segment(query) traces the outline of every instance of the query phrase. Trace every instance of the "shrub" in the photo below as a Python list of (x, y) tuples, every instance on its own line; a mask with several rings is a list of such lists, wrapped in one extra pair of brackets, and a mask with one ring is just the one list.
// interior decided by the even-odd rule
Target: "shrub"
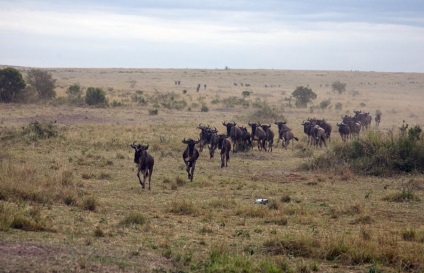
[(321, 109), (323, 110), (327, 108), (331, 103), (331, 99), (328, 99), (321, 101), (320, 106)]
[(334, 92), (338, 92), (336, 93), (341, 94), (346, 91), (346, 83), (343, 83), (339, 81), (337, 81), (332, 83), (332, 91)]
[(105, 91), (101, 88), (99, 88), (89, 87), (86, 92), (85, 100), (87, 104), (91, 106), (96, 105), (101, 105), (105, 106), (108, 104), (108, 100), (107, 100)]
[(44, 70), (38, 69), (31, 69), (28, 73), (26, 79), (26, 83), (27, 81), (28, 85), (32, 86), (38, 94), (39, 99), (45, 99), (43, 100), (50, 99), (56, 97), (55, 86), (55, 84), (56, 80), (52, 78), (52, 76), (50, 72)]
[(208, 112), (209, 110), (209, 109), (204, 103), (201, 108), (201, 112)]
[(31, 140), (42, 139), (52, 138), (58, 136), (58, 131), (57, 127), (55, 123), (51, 121), (47, 122), (42, 122), (34, 121), (27, 125), (27, 126), (23, 127), (22, 135), (25, 136), (29, 137)]

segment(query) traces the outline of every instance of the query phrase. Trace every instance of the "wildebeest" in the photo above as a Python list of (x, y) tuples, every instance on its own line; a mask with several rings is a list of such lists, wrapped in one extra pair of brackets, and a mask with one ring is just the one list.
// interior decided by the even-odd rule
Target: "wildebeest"
[(301, 125), (303, 125), (304, 129), (304, 132), (307, 136), (307, 144), (309, 145), (313, 145), (315, 137), (314, 134), (315, 133), (313, 129), (316, 124), (315, 124), (309, 120), (305, 121), (303, 121)]
[(264, 143), (264, 139), (266, 138), (266, 134), (264, 130), (259, 126), (262, 125), (258, 122), (259, 123), (250, 123), (249, 121), (248, 125), (251, 127), (252, 131), (251, 133), (252, 145), (255, 140), (258, 142), (258, 150), (261, 150), (263, 147), (264, 149), (266, 148), (262, 146)]
[(314, 131), (315, 142), (315, 146), (318, 146), (318, 144), (321, 148), (323, 143), (326, 148), (326, 133), (324, 129), (318, 125), (315, 125), (313, 129)]
[(209, 145), (208, 146), (210, 158), (211, 160), (214, 156), (214, 153), (216, 148), (218, 147), (219, 136), (215, 130), (211, 136)]
[(227, 129), (227, 137), (230, 137), (232, 142), (233, 142), (233, 153), (238, 151), (239, 147), (239, 143), (241, 142), (242, 136), (242, 132), (240, 128), (238, 127), (236, 127), (236, 123), (235, 122), (231, 123), (223, 122), (223, 124)]
[(349, 137), (350, 133), (350, 128), (347, 124), (343, 123), (337, 123), (339, 133), (342, 139), (342, 141), (346, 141)]
[(274, 133), (271, 128), (271, 124), (265, 125), (266, 124), (262, 124), (260, 125), (266, 134), (266, 136), (264, 140), (263, 141), (263, 145), (262, 145), (265, 149), (265, 150), (269, 152), (270, 151), (272, 152), (274, 136)]
[(382, 113), (378, 111), (377, 110), (375, 118), (376, 125), (378, 128), (381, 121), (381, 117)]
[(231, 143), (229, 139), (225, 136), (227, 135), (221, 134), (223, 135), (219, 135), (218, 145), (218, 149), (219, 149), (222, 151), (220, 152), (221, 156), (221, 168), (226, 167), (228, 167), (228, 162), (230, 158)]
[(364, 129), (368, 129), (369, 125), (371, 124), (372, 118), (369, 112), (355, 111), (354, 110), (355, 115), (354, 117), (355, 121), (360, 122), (362, 128), (363, 127)]
[(290, 140), (294, 139), (294, 140), (298, 141), (298, 138), (294, 136), (294, 134), (288, 126), (287, 127), (286, 121), (281, 121), (283, 122), (275, 122), (275, 123), (278, 127), (278, 132), (279, 136), (277, 142), (277, 147), (280, 140), (281, 138), (282, 142), (282, 146), (284, 146), (287, 150)]
[(186, 166), (186, 170), (188, 174), (188, 179), (193, 180), (196, 161), (199, 157), (199, 151), (194, 146), (200, 142), (200, 140), (196, 141), (192, 139), (185, 140), (185, 137), (182, 142), (182, 143), (187, 144), (187, 147), (183, 153), (183, 159)]
[(209, 125), (205, 125), (199, 124), (199, 125), (197, 128), (201, 130), (200, 134), (199, 135), (200, 140), (199, 147), (199, 152), (202, 152), (204, 146), (210, 143), (212, 135), (215, 133), (216, 135), (217, 131), (216, 128), (212, 129)]
[[(153, 170), (154, 164), (154, 157), (147, 152), (149, 145), (140, 145), (142, 144), (135, 145), (136, 142), (132, 142), (134, 143), (130, 146), (135, 150), (134, 157), (134, 161), (137, 165), (137, 176), (142, 187), (142, 189), (146, 189), (145, 188), (146, 177), (148, 177), (149, 183), (149, 191), (151, 188), (151, 178)], [(143, 180), (141, 180), (140, 176), (140, 172), (143, 173)]]
[(357, 118), (345, 115), (344, 118), (342, 115), (342, 121), (343, 123), (348, 125), (350, 129), (351, 137), (359, 137), (360, 132), (362, 127), (361, 123)]
[(331, 141), (330, 136), (331, 138), (332, 127), (331, 123), (330, 123), (324, 119), (320, 120), (317, 119), (316, 122), (317, 126), (318, 125), (325, 130), (326, 138), (329, 141)]
[(246, 127), (241, 126), (238, 128), (240, 128), (242, 132), (242, 136), (241, 140), (243, 148), (243, 150), (246, 150), (252, 147), (251, 135), (248, 131)]

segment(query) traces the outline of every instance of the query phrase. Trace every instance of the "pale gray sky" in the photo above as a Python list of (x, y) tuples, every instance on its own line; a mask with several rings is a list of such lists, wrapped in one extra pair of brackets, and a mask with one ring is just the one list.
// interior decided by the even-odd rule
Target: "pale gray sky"
[(424, 1), (362, 0), (325, 0), (321, 1), (279, 0), (188, 0), (184, 1), (168, 0), (132, 1), (88, 0), (66, 1), (42, 0), (38, 1), (24, 0), (0, 0), (0, 64), (39, 67), (100, 67), (153, 68), (213, 68), (280, 69), (348, 70), (404, 72), (424, 72)]

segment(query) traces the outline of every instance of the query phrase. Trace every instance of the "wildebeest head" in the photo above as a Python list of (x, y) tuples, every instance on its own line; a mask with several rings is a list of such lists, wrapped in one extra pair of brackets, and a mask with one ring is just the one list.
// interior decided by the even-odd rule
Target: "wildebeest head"
[(189, 151), (189, 155), (193, 154), (194, 149), (196, 144), (198, 144), (200, 141), (200, 139), (196, 141), (190, 138), (191, 139), (185, 140), (185, 137), (182, 142), (182, 143), (187, 144)]
[(271, 128), (271, 124), (261, 124), (260, 127), (262, 127), (262, 128), (265, 132), (269, 129)]
[(256, 135), (256, 130), (259, 125), (260, 127), (260, 123), (259, 122), (257, 123), (252, 123), (248, 122), (248, 124), (252, 129), (251, 135), (252, 137)]
[(145, 145), (137, 144), (139, 145), (134, 144), (136, 143), (134, 140), (133, 144), (129, 145), (135, 150), (134, 157), (134, 163), (139, 163), (139, 161), (143, 151), (147, 151), (147, 150), (149, 147), (149, 145)]
[(227, 136), (230, 136), (231, 132), (231, 128), (234, 126), (236, 126), (236, 123), (235, 122), (231, 123), (228, 123), (224, 121), (223, 123), (224, 127), (225, 125), (227, 129)]

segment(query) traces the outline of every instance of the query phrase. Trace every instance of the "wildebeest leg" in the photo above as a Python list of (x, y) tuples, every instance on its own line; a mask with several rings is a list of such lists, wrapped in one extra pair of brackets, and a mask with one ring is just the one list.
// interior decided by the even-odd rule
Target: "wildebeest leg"
[(191, 179), (191, 175), (190, 171), (191, 167), (190, 169), (190, 163), (189, 162), (185, 162), (186, 166), (186, 171), (188, 175), (188, 179)]
[(191, 168), (190, 181), (192, 181), (194, 176), (195, 164), (195, 162), (193, 162)]
[(141, 171), (139, 170), (138, 169), (137, 176), (142, 187), (142, 189), (144, 189), (144, 185), (141, 179), (140, 174)]
[(225, 153), (221, 153), (221, 167), (222, 169), (225, 165), (224, 160), (225, 162)]

